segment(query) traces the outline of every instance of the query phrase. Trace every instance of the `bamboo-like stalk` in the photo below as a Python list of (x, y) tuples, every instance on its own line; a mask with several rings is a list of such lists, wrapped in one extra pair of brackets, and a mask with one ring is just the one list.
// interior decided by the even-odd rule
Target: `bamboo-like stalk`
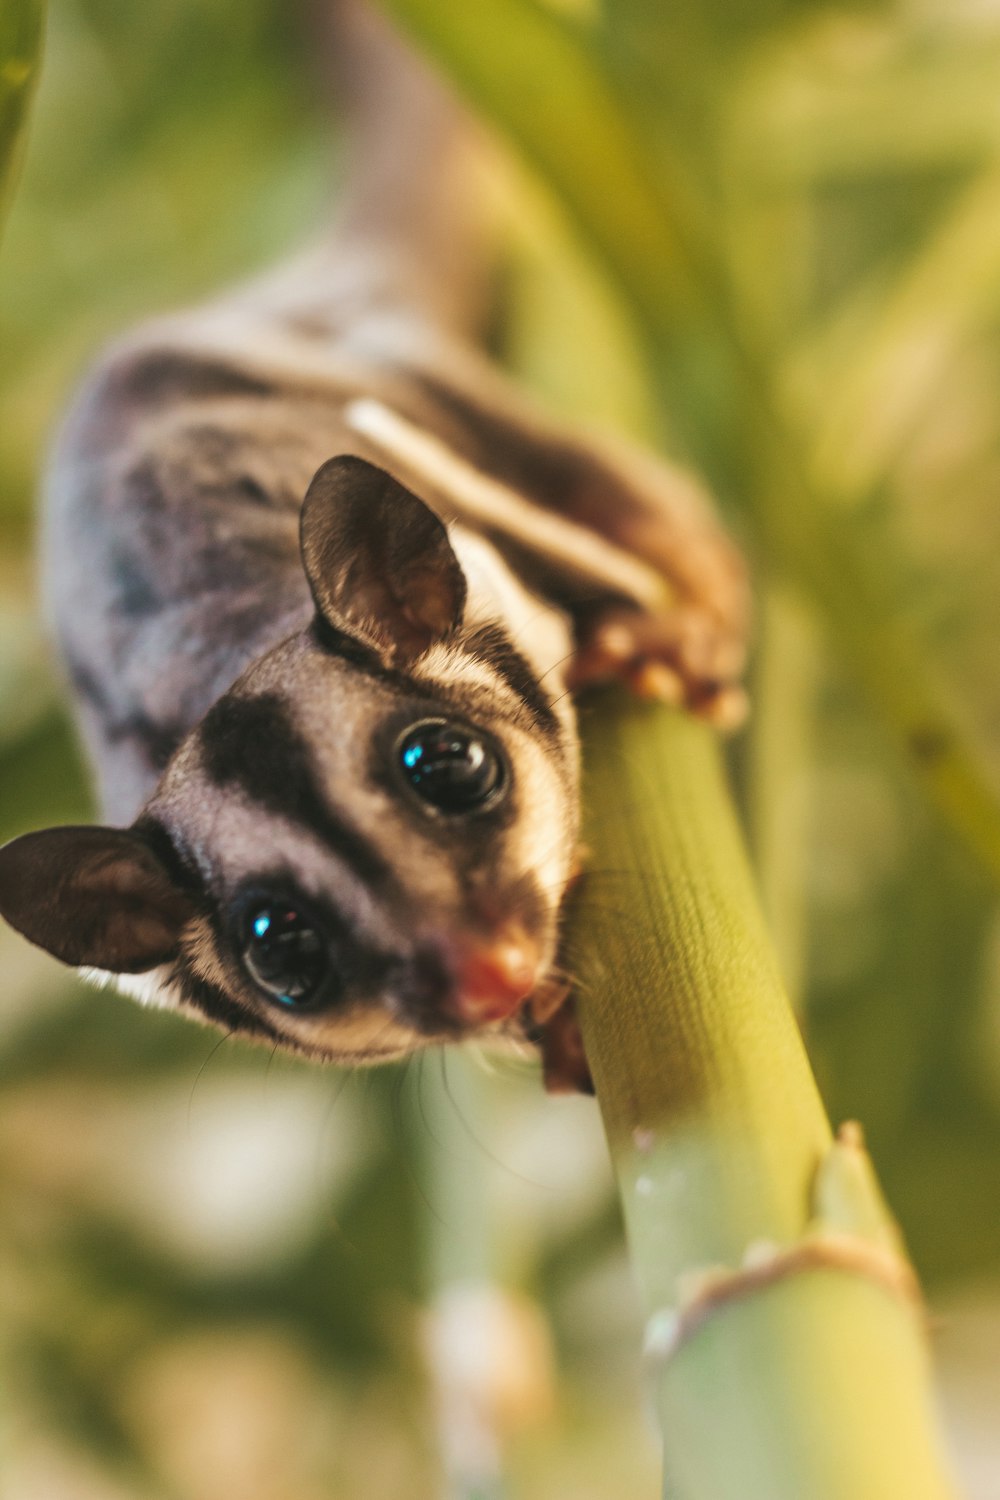
[(585, 1039), (620, 1187), (633, 1261), (649, 1326), (649, 1352), (665, 1448), (665, 1494), (677, 1500), (937, 1500), (952, 1495), (930, 1410), (927, 1361), (918, 1293), (855, 1126), (833, 1140), (771, 951), (712, 736), (703, 726), (665, 709), (603, 699), (586, 714), (588, 842), (594, 871), (575, 917)]
[(789, 996), (797, 1010), (805, 989), (807, 908), (805, 891), (809, 838), (808, 773), (820, 677), (816, 626), (798, 600), (778, 585), (764, 590), (760, 605), (755, 668), (752, 685), (754, 706), (747, 753), (748, 838), (764, 914)]

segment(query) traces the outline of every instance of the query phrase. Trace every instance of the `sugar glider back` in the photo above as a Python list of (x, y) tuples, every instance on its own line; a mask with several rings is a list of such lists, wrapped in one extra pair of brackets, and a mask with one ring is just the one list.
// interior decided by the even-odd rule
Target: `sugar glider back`
[(589, 438), (546, 418), (491, 365), (476, 345), (489, 293), (489, 250), (477, 190), (477, 132), (439, 82), (359, 3), (331, 6), (329, 52), (345, 104), (351, 169), (331, 233), (276, 270), (198, 307), (152, 320), (109, 349), (86, 378), (59, 435), (46, 481), (43, 567), (48, 604), (107, 825), (29, 832), (0, 850), (0, 911), (23, 935), (64, 961), (139, 998), (323, 1058), (366, 1064), (472, 1034), (540, 1040), (553, 1088), (585, 1082), (559, 962), (560, 911), (578, 861), (579, 751), (571, 690), (613, 676), (726, 724), (739, 716), (747, 589), (741, 562), (693, 481), (644, 453)]

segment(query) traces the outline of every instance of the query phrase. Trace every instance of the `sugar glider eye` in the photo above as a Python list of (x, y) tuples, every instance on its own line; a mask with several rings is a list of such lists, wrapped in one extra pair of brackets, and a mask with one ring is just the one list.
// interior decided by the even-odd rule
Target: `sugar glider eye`
[(243, 963), (252, 980), (272, 1001), (292, 1009), (308, 1009), (327, 999), (334, 976), (327, 941), (310, 919), (289, 902), (264, 902), (252, 904), (244, 914), (241, 937)]
[(507, 788), (507, 775), (505, 763), (497, 746), (485, 734), (458, 723), (433, 719), (417, 724), (404, 733), (397, 746), (400, 770), (412, 789), (425, 801), (445, 814), (467, 814), (495, 804)]

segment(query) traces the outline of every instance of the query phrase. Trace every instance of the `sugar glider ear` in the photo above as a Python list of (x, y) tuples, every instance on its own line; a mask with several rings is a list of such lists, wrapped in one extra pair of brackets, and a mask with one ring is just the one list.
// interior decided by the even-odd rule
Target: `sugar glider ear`
[(176, 953), (182, 928), (195, 911), (191, 900), (176, 884), (148, 842), (137, 831), (90, 826), (66, 826), (26, 834), (0, 848), (0, 914), (25, 937), (66, 963), (122, 973), (142, 972), (163, 963)]
[(445, 639), (460, 626), (466, 601), (466, 580), (442, 522), (432, 510), (388, 473), (358, 457), (344, 455), (331, 459), (318, 470), (308, 489), (301, 515), (301, 550), (306, 573), (319, 614), (329, 625), (375, 649), (387, 664), (407, 665), (435, 643)]

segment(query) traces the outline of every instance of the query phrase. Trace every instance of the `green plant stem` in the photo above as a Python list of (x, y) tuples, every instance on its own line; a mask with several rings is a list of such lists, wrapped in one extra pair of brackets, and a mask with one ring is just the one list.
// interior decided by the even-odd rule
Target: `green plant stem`
[(807, 907), (806, 895), (809, 840), (809, 767), (821, 670), (814, 623), (796, 598), (776, 586), (764, 591), (758, 614), (758, 644), (752, 687), (754, 710), (748, 732), (746, 787), (748, 811), (748, 836), (765, 916), (789, 996), (797, 1008), (805, 992)]
[(712, 736), (704, 727), (670, 711), (604, 698), (586, 714), (588, 843), (595, 871), (613, 871), (613, 900), (595, 874), (576, 914), (582, 1025), (622, 1196), (628, 1236), (657, 1363), (656, 1391), (665, 1444), (666, 1493), (679, 1500), (937, 1500), (954, 1493), (945, 1476), (930, 1413), (920, 1314), (905, 1260), (862, 1149), (852, 1138), (834, 1143), (764, 927)]

